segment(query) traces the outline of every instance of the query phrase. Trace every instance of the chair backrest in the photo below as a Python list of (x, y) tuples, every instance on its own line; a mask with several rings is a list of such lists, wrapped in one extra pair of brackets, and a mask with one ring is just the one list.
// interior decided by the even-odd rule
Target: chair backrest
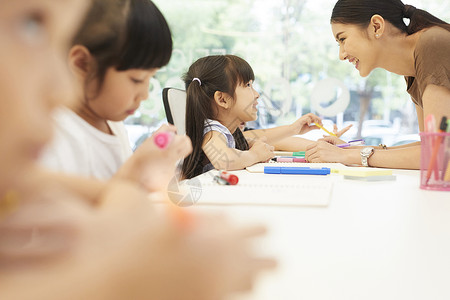
[(167, 119), (169, 123), (174, 125), (177, 129), (177, 133), (180, 135), (184, 135), (186, 131), (185, 130), (185, 125), (186, 103), (186, 93), (184, 90), (168, 87), (170, 88), (164, 88), (162, 95), (164, 107)]

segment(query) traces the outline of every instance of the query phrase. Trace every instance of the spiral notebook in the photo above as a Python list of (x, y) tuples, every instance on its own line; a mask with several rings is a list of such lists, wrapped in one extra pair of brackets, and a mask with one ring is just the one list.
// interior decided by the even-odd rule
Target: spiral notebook
[(239, 177), (239, 183), (236, 185), (220, 185), (214, 180), (214, 176), (218, 174), (218, 171), (214, 170), (203, 174), (185, 183), (190, 186), (195, 186), (196, 193), (195, 200), (195, 204), (202, 205), (247, 205), (300, 206), (327, 206), (332, 196), (333, 188), (335, 177), (331, 176), (300, 175), (298, 176), (275, 174), (252, 173), (245, 171), (231, 172)]

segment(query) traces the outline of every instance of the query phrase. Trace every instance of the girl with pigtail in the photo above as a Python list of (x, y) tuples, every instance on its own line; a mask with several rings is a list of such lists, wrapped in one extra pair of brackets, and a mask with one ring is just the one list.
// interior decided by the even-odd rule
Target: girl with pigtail
[(310, 124), (315, 123), (322, 124), (321, 119), (312, 114), (304, 115), (292, 124), (269, 129), (253, 130), (242, 133), (238, 126), (243, 122), (254, 121), (257, 117), (258, 92), (253, 88), (253, 82), (255, 78), (252, 68), (244, 59), (233, 55), (206, 56), (193, 63), (184, 77), (187, 95), (186, 118), (186, 133), (192, 141), (193, 151), (184, 161), (182, 167), (182, 178), (191, 178), (212, 169), (234, 170), (241, 169), (259, 162), (265, 162), (274, 156), (273, 152), (275, 143), (294, 135), (303, 134), (318, 127)]

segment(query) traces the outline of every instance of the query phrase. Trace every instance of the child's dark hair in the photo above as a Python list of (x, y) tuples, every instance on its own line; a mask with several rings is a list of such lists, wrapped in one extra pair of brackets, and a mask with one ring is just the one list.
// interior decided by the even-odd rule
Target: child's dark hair
[[(187, 94), (186, 113), (186, 133), (192, 141), (193, 149), (192, 153), (184, 160), (182, 167), (182, 178), (191, 178), (202, 173), (203, 163), (206, 158), (202, 150), (204, 123), (206, 119), (216, 119), (217, 112), (214, 100), (214, 95), (216, 91), (224, 92), (235, 97), (235, 91), (238, 84), (244, 84), (254, 79), (254, 74), (250, 65), (243, 59), (237, 56), (231, 55), (217, 55), (204, 57), (199, 59), (191, 65), (188, 71), (183, 77)], [(248, 145), (243, 137), (236, 140), (236, 148), (243, 150), (248, 150)], [(238, 128), (233, 134), (239, 136), (240, 132)]]
[[(435, 26), (441, 27), (450, 31), (450, 24), (445, 22), (425, 11), (410, 5), (406, 5), (400, 0), (339, 0), (334, 7), (331, 18), (331, 23), (355, 24), (364, 27), (368, 26), (373, 15), (378, 14), (397, 28), (408, 35), (415, 33), (423, 29)], [(404, 18), (410, 19), (409, 25), (405, 25)]]
[(91, 8), (84, 23), (75, 38), (73, 44), (84, 45), (95, 59), (96, 67), (88, 80), (96, 78), (100, 88), (103, 82), (105, 74), (108, 68), (113, 67), (120, 71), (131, 69), (145, 69), (160, 68), (167, 64), (171, 57), (173, 44), (170, 29), (163, 15), (151, 0), (94, 0)]

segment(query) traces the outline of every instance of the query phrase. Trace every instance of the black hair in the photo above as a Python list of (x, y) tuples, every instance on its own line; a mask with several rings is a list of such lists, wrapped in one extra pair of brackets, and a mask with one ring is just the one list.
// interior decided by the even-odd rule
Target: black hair
[(169, 63), (172, 53), (173, 44), (170, 29), (163, 15), (151, 0), (131, 0), (124, 42), (116, 66), (117, 70), (122, 71), (130, 69), (142, 69), (161, 68)]
[[(331, 23), (352, 24), (367, 28), (373, 15), (377, 14), (381, 16), (390, 23), (397, 28), (408, 35), (415, 33), (423, 29), (435, 26), (441, 27), (450, 31), (450, 24), (447, 23), (427, 12), (410, 5), (406, 5), (400, 0), (339, 0), (334, 7), (331, 18)], [(409, 25), (405, 25), (404, 18), (410, 19)]]
[[(206, 119), (215, 119), (217, 116), (217, 111), (214, 103), (214, 95), (216, 91), (220, 91), (232, 95), (235, 100), (235, 91), (238, 84), (244, 84), (254, 79), (254, 73), (250, 65), (243, 59), (237, 56), (231, 55), (215, 55), (201, 58), (194, 62), (190, 67), (188, 71), (183, 77), (187, 94), (186, 113), (186, 134), (191, 139), (193, 147), (192, 153), (184, 159), (182, 167), (182, 178), (191, 178), (202, 173), (203, 166), (206, 158), (202, 150), (204, 123)], [(233, 135), (240, 138), (236, 139), (236, 148), (243, 150), (248, 150), (248, 145), (245, 139), (239, 136), (240, 131), (238, 128)]]
[(131, 69), (143, 69), (160, 68), (167, 64), (171, 57), (173, 44), (170, 29), (163, 15), (151, 0), (94, 0), (91, 8), (81, 28), (75, 38), (73, 44), (84, 45), (95, 59), (95, 69), (87, 80), (98, 79), (98, 89), (102, 85), (107, 68), (113, 67), (120, 71)]

